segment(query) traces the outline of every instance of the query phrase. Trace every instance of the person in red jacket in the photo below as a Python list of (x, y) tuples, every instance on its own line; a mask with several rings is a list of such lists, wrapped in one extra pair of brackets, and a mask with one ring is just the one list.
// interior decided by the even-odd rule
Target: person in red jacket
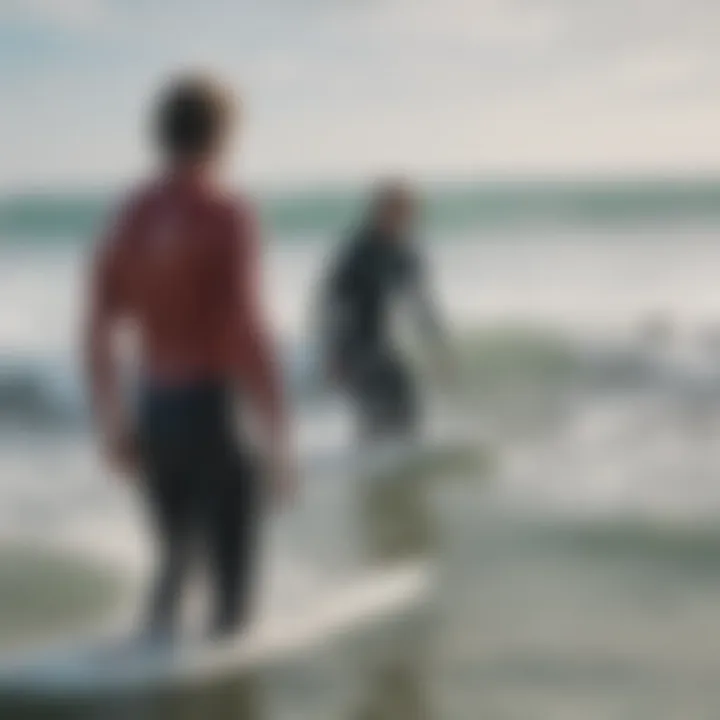
[[(184, 582), (199, 542), (213, 578), (215, 597), (212, 630), (220, 635), (234, 630), (248, 619), (262, 494), (248, 439), (234, 424), (236, 398), (251, 405), (265, 441), (275, 494), (283, 498), (294, 491), (288, 451), (288, 424), (277, 361), (260, 308), (259, 231), (250, 202), (229, 194), (218, 179), (235, 118), (230, 95), (214, 81), (199, 77), (185, 77), (171, 84), (161, 96), (155, 115), (155, 136), (162, 160), (160, 172), (130, 195), (98, 247), (93, 265), (86, 336), (86, 358), (94, 417), (105, 454), (117, 470), (140, 477), (159, 541), (160, 567), (151, 602), (149, 625), (153, 636), (172, 635)], [(130, 404), (122, 391), (116, 339), (121, 328), (131, 328), (139, 347), (139, 402)]]

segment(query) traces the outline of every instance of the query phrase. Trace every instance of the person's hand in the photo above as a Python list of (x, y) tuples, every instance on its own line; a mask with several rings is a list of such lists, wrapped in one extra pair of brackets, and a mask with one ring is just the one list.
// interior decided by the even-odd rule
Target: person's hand
[(343, 384), (344, 374), (342, 366), (335, 364), (330, 364), (326, 367), (325, 376), (326, 380), (329, 385), (337, 388)]
[(458, 361), (456, 357), (449, 348), (444, 347), (437, 352), (435, 358), (435, 365), (437, 377), (447, 393), (453, 394), (457, 391), (460, 375), (460, 369)]
[(114, 471), (127, 478), (131, 478), (136, 474), (138, 466), (138, 457), (135, 433), (130, 429), (129, 425), (123, 422), (117, 422), (106, 428), (102, 437), (102, 450), (107, 462)]
[(337, 387), (342, 386), (346, 378), (347, 371), (345, 363), (338, 358), (326, 358), (324, 365), (324, 375), (326, 380), (329, 384)]
[(286, 447), (272, 452), (270, 459), (269, 477), (270, 489), (273, 505), (278, 509), (284, 509), (290, 506), (295, 502), (298, 491), (298, 474), (296, 461), (294, 455)]

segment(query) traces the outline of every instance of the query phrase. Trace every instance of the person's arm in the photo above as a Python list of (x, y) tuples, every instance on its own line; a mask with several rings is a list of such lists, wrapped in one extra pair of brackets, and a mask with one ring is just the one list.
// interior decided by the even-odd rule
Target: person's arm
[(290, 453), (290, 429), (279, 359), (273, 343), (266, 318), (262, 310), (260, 281), (261, 277), (260, 236), (257, 220), (248, 208), (238, 208), (233, 216), (231, 232), (232, 262), (232, 279), (231, 284), (235, 309), (233, 325), (237, 346), (238, 369), (239, 381), (254, 403), (258, 415), (266, 431), (266, 436), (276, 476), (275, 480), (283, 485), (278, 489), (283, 494), (293, 492), (287, 470)]
[(411, 259), (408, 276), (408, 288), (410, 300), (421, 334), (430, 347), (436, 360), (438, 367), (446, 382), (450, 380), (452, 375), (456, 375), (456, 363), (447, 328), (440, 311), (433, 291), (424, 260), (419, 254), (415, 253)]
[(408, 287), (410, 298), (419, 327), (425, 338), (436, 346), (443, 346), (447, 343), (446, 334), (446, 329), (441, 317), (430, 283), (425, 263), (419, 254), (414, 254), (411, 259), (409, 271)]
[(122, 290), (120, 281), (121, 245), (131, 223), (126, 210), (105, 239), (97, 248), (90, 269), (89, 288), (84, 339), (85, 370), (89, 389), (92, 417), (107, 456), (112, 465), (123, 471), (132, 470), (131, 430), (121, 386), (120, 372), (114, 344), (116, 324), (120, 317), (122, 304)]
[(355, 257), (356, 253), (349, 249), (344, 249), (331, 266), (321, 285), (317, 318), (321, 358), (325, 375), (332, 381), (341, 381), (344, 374), (345, 349), (347, 345), (349, 326), (349, 297), (351, 289), (353, 272), (356, 264)]

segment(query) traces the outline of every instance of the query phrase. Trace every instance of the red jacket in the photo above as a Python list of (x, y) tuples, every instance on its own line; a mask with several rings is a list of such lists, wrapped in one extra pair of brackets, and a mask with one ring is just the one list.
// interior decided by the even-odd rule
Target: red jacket
[(90, 355), (95, 390), (102, 395), (104, 383), (111, 381), (106, 352), (100, 347), (107, 330), (119, 320), (129, 320), (139, 336), (143, 374), (151, 382), (178, 384), (217, 379), (239, 381), (261, 404), (263, 411), (277, 419), (281, 411), (280, 387), (275, 359), (269, 345), (266, 325), (259, 309), (259, 239), (255, 214), (246, 201), (234, 199), (199, 178), (168, 178), (134, 193), (99, 247), (92, 273)]

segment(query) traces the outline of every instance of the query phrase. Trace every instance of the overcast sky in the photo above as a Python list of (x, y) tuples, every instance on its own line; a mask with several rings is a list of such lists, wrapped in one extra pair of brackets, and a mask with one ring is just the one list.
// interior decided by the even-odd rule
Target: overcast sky
[(720, 1), (705, 0), (253, 0), (0, 0), (0, 188), (39, 184), (115, 182), (136, 173), (148, 157), (142, 118), (157, 83), (178, 68), (198, 66), (219, 71), (242, 92), (247, 108), (246, 133), (236, 170), (261, 183), (361, 177), (390, 170), (434, 177), (495, 173), (704, 172), (720, 169)]

